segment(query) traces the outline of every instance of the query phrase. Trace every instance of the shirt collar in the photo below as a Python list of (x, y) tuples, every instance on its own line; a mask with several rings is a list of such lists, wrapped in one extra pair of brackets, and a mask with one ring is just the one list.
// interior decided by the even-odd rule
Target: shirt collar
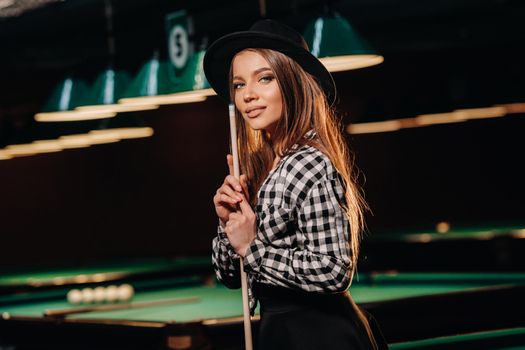
[[(313, 129), (311, 129), (305, 133), (303, 137), (304, 139), (309, 140), (313, 140), (317, 135), (316, 131)], [(300, 145), (296, 143), (297, 144), (292, 145), (290, 148), (291, 151), (296, 151), (298, 150)], [(302, 146), (306, 146), (308, 145), (304, 145)]]

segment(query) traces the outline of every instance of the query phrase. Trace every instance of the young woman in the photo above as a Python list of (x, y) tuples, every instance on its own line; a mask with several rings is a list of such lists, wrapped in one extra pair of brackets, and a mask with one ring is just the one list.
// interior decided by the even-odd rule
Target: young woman
[(238, 129), (239, 156), (242, 174), (239, 182), (232, 174), (232, 157), (228, 154), (227, 161), (230, 171), (213, 199), (219, 221), (217, 237), (213, 241), (213, 264), (218, 277), (227, 287), (240, 288), (239, 257), (244, 257), (244, 269), (248, 273), (251, 312), (259, 300), (261, 316), (258, 349), (374, 349), (386, 347), (376, 325), (355, 305), (347, 291), (356, 267), (365, 205), (355, 181), (341, 129), (331, 108), (335, 95), (335, 85), (329, 72), (308, 50), (303, 38), (291, 28), (270, 20), (263, 20), (254, 24), (250, 30), (226, 35), (210, 45), (204, 60), (204, 69), (210, 85), (222, 96), (235, 104)]

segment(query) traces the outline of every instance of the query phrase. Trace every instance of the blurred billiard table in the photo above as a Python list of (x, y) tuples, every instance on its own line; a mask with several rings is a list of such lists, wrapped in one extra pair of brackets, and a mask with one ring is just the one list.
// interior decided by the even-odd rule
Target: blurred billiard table
[[(242, 304), (240, 290), (230, 290), (215, 281), (208, 257), (150, 262), (122, 263), (96, 267), (54, 270), (28, 271), (4, 274), (0, 278), (0, 347), (18, 349), (86, 349), (90, 348), (106, 349), (115, 348), (138, 349), (243, 349)], [(525, 273), (361, 273), (355, 276), (350, 291), (357, 303), (372, 313), (376, 317), (388, 342), (402, 342), (440, 336), (510, 327), (525, 326), (525, 313), (512, 310), (525, 310)], [(66, 314), (75, 307), (66, 301), (66, 294), (70, 289), (130, 283), (137, 291), (130, 305), (141, 306), (124, 309), (86, 312)], [(46, 310), (61, 310), (67, 313), (60, 316), (45, 316)], [(256, 339), (258, 316), (253, 319), (254, 335)], [(180, 303), (172, 302), (188, 296), (194, 299)]]

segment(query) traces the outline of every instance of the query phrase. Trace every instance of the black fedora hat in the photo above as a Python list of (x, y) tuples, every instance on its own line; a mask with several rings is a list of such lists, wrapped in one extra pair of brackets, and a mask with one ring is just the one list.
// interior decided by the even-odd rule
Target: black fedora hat
[(296, 61), (304, 70), (312, 75), (317, 79), (325, 93), (329, 104), (334, 104), (336, 93), (335, 84), (331, 75), (321, 62), (311, 54), (303, 37), (293, 29), (273, 20), (266, 19), (258, 21), (247, 31), (235, 32), (224, 36), (215, 41), (208, 49), (205, 55), (203, 64), (206, 77), (212, 88), (222, 97), (229, 101), (229, 72), (232, 59), (239, 52), (248, 48), (261, 48), (270, 49), (281, 52)]

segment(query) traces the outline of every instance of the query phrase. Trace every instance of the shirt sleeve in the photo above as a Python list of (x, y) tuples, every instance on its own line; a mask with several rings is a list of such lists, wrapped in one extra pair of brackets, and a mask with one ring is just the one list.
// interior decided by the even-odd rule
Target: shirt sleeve
[(343, 188), (335, 171), (327, 171), (327, 167), (333, 170), (330, 165), (326, 167), (326, 160), (320, 162), (318, 158), (313, 165), (309, 163), (298, 167), (306, 167), (301, 171), (293, 172), (297, 165), (290, 167), (292, 173), (286, 175), (286, 186), (291, 190), (283, 191), (281, 204), (269, 206), (259, 213), (258, 232), (257, 237), (250, 246), (244, 260), (245, 270), (254, 275), (256, 280), (280, 286), (296, 288), (311, 292), (332, 293), (341, 292), (347, 289), (351, 281), (351, 250), (348, 238), (349, 226), (346, 214), (340, 205), (344, 198)]
[(217, 235), (212, 242), (212, 263), (218, 280), (220, 281), (229, 288), (241, 288), (240, 276), (239, 255), (235, 252), (228, 239), (224, 230), (220, 224), (218, 224)]

